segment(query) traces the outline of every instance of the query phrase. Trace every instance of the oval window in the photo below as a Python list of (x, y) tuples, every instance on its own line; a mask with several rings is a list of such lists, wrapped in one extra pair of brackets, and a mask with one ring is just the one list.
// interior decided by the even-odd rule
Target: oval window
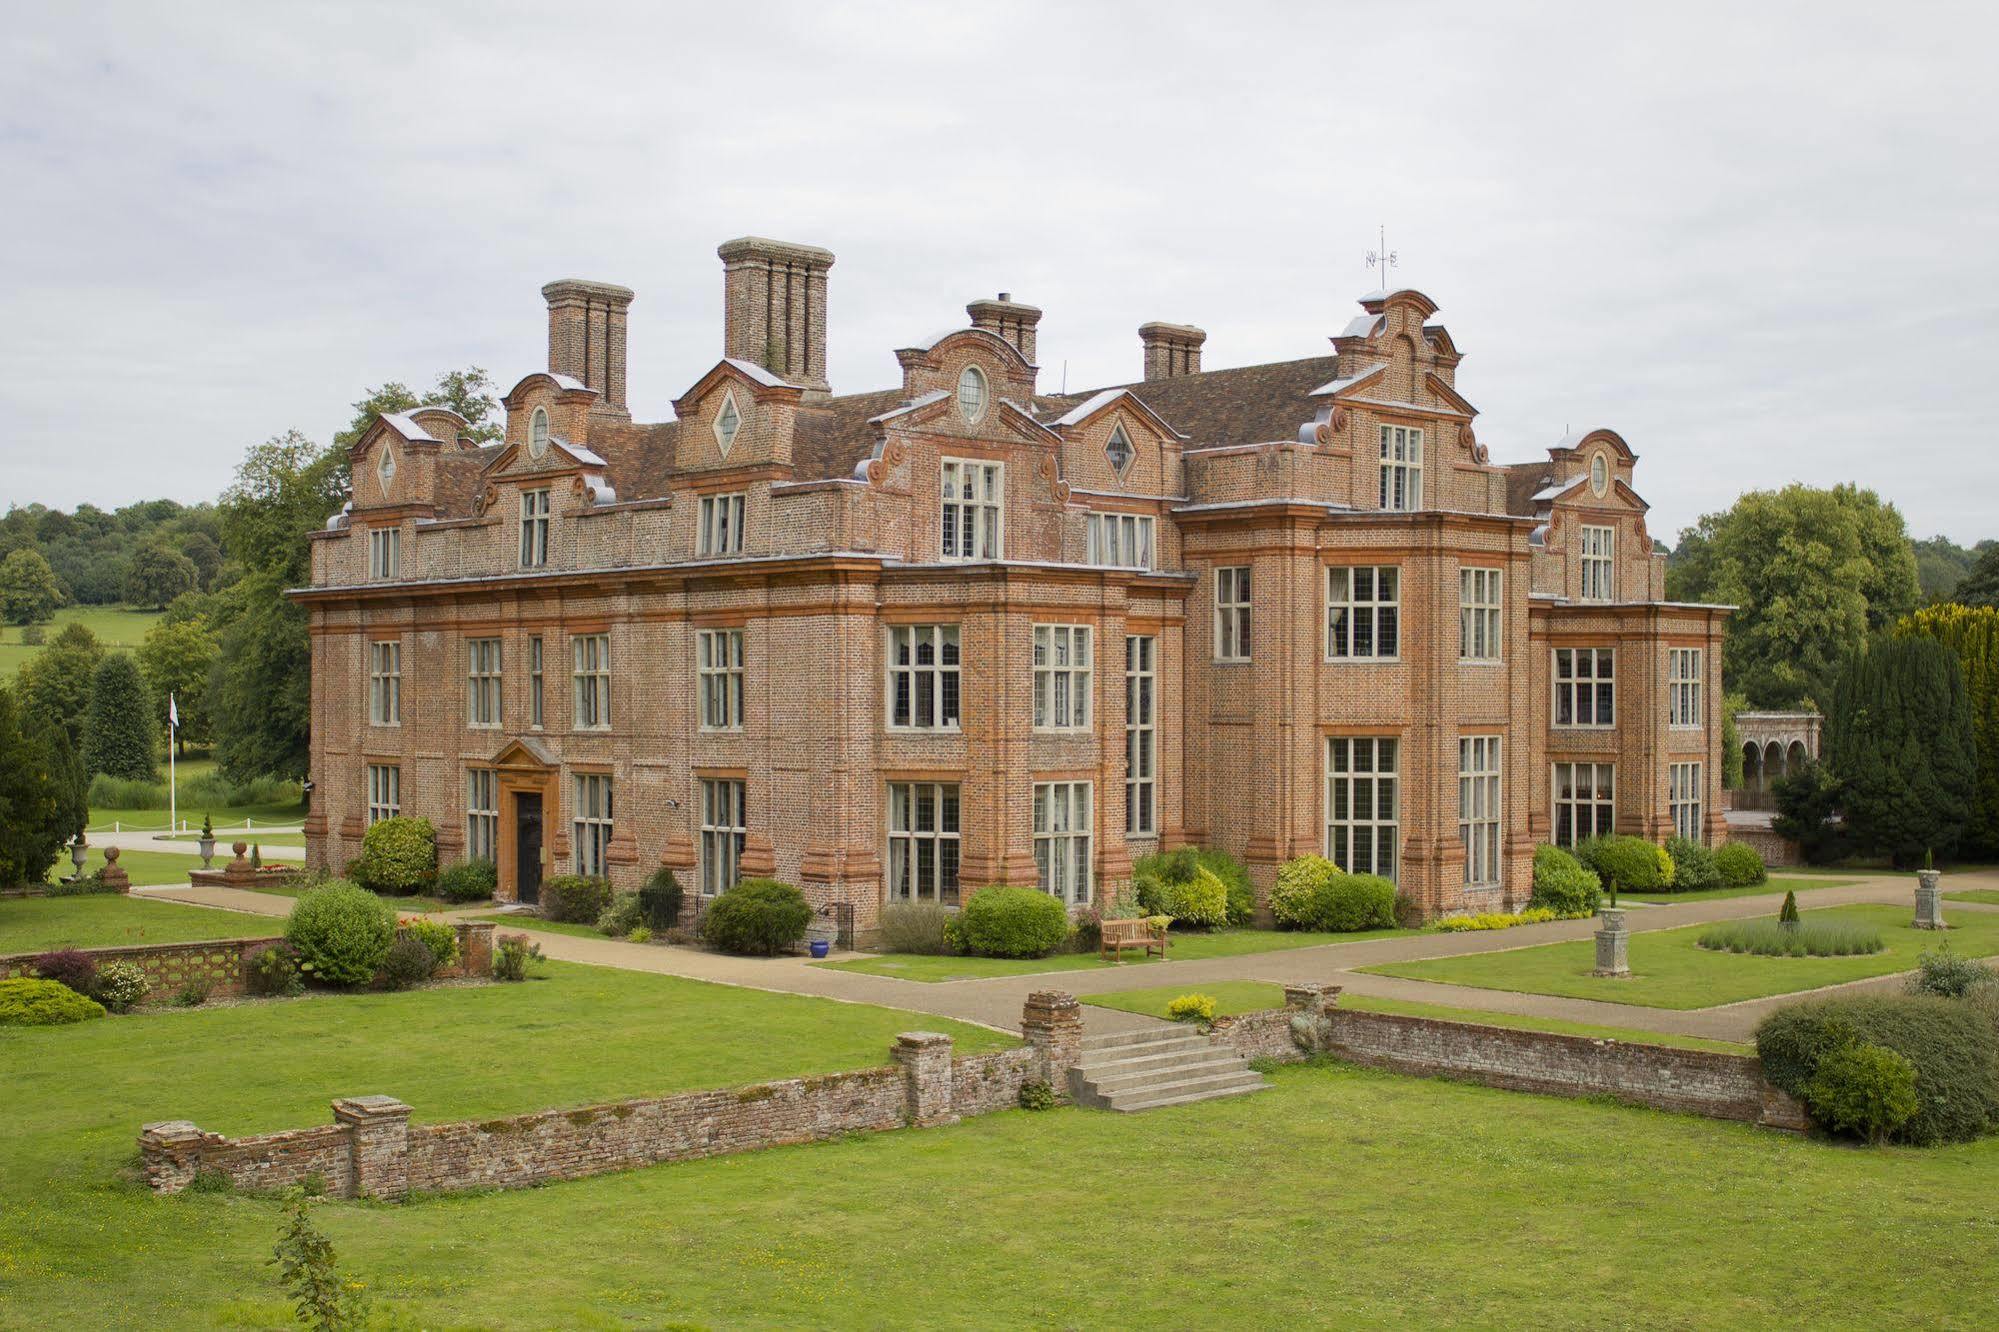
[(981, 418), (986, 407), (987, 389), (985, 375), (975, 366), (968, 366), (961, 372), (957, 389), (957, 403), (961, 414), (968, 423), (975, 423)]
[(1591, 484), (1593, 492), (1600, 497), (1606, 493), (1608, 487), (1609, 471), (1605, 456), (1599, 452), (1593, 458), (1591, 466)]
[(549, 425), (548, 416), (545, 409), (538, 407), (534, 411), (531, 421), (528, 450), (531, 457), (538, 460), (546, 454), (549, 442)]

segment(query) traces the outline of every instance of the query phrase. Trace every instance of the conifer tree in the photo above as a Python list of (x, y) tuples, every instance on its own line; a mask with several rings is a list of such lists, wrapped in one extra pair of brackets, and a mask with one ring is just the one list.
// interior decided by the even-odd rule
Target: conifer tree
[(136, 664), (128, 654), (112, 653), (101, 662), (93, 678), (86, 729), (85, 761), (92, 774), (103, 773), (116, 778), (151, 781), (155, 776), (154, 739), (157, 730), (147, 690)]
[(1827, 723), (1828, 761), (1843, 787), (1846, 823), (1856, 851), (1888, 855), (1898, 867), (1915, 864), (1929, 847), (1948, 860), (1959, 848), (1972, 812), (1977, 773), (1971, 713), (1958, 658), (1932, 638), (1908, 637), (1879, 639), (1849, 659), (1840, 673)]
[(1980, 858), (1999, 856), (1999, 607), (1944, 604), (1923, 609), (1899, 622), (1897, 633), (1904, 636), (1922, 635), (1939, 641), (1957, 656), (1968, 696), (1979, 774), (1965, 849)]

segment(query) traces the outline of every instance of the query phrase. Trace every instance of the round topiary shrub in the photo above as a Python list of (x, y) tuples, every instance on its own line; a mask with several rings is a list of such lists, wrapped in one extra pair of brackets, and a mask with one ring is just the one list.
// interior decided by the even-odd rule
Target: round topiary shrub
[(18, 978), (0, 981), (0, 1026), (46, 1026), (71, 1024), (105, 1016), (105, 1007), (58, 982), (31, 978)]
[(295, 949), (300, 973), (311, 980), (335, 986), (361, 986), (373, 980), (396, 937), (396, 915), (390, 905), (367, 890), (337, 880), (304, 893), (297, 899), (287, 920), (284, 938)]
[(362, 854), (348, 867), (349, 876), (359, 885), (374, 892), (396, 895), (413, 894), (431, 886), (437, 878), (435, 831), (428, 819), (408, 816), (395, 816), (370, 824), (364, 833)]
[(1599, 877), (1562, 848), (1545, 844), (1535, 848), (1533, 885), (1529, 906), (1550, 909), (1559, 916), (1574, 918), (1593, 915), (1599, 909), (1602, 893)]
[(1761, 855), (1754, 847), (1738, 842), (1728, 842), (1713, 852), (1714, 867), (1724, 887), (1741, 888), (1763, 883), (1768, 877), (1767, 868)]
[(1673, 886), (1674, 864), (1664, 849), (1635, 836), (1610, 836), (1585, 840), (1576, 847), (1575, 855), (1580, 862), (1597, 874), (1604, 888), (1624, 892), (1658, 892)]
[(542, 917), (546, 920), (594, 925), (611, 902), (613, 891), (608, 881), (602, 878), (574, 875), (561, 875), (549, 878), (542, 884), (539, 904)]
[(1803, 1089), (1802, 1097), (1814, 1119), (1835, 1132), (1852, 1133), (1878, 1145), (1919, 1111), (1916, 1070), (1906, 1058), (1889, 1048), (1871, 1044), (1852, 1044), (1840, 1047), (1824, 1057)]
[(1282, 929), (1314, 929), (1308, 922), (1315, 910), (1314, 903), (1319, 891), (1342, 872), (1332, 860), (1316, 855), (1305, 855), (1279, 866), (1271, 899), (1274, 918)]
[(1306, 856), (1281, 865), (1272, 899), (1273, 912), (1282, 927), (1311, 931), (1346, 932), (1393, 927), (1396, 923), (1396, 892), (1394, 884), (1382, 876), (1341, 873), (1333, 863), (1319, 856)]
[(976, 890), (964, 903), (957, 918), (950, 923), (951, 940), (960, 951), (980, 956), (1003, 957), (1044, 957), (1062, 947), (1071, 931), (1067, 909), (1060, 900), (1032, 888), (993, 886)]
[(1223, 880), (1207, 869), (1197, 865), (1192, 877), (1184, 881), (1160, 884), (1157, 893), (1159, 913), (1172, 917), (1174, 924), (1213, 928), (1227, 925), (1229, 916), (1229, 890)]
[(1724, 883), (1714, 861), (1713, 853), (1700, 843), (1681, 837), (1668, 838), (1663, 848), (1673, 863), (1672, 890), (1676, 892), (1698, 892), (1722, 888)]
[(702, 935), (709, 944), (725, 951), (772, 957), (802, 941), (812, 918), (812, 910), (797, 887), (773, 880), (752, 878), (743, 880), (713, 900), (702, 919)]
[(497, 867), (491, 860), (475, 859), (457, 862), (439, 873), (436, 882), (436, 894), (446, 901), (455, 903), (484, 901), (493, 897), (497, 887)]

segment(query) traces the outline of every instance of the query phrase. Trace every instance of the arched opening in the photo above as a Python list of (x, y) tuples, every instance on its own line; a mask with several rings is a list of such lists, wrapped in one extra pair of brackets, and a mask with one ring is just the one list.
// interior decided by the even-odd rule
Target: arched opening
[(1806, 747), (1802, 740), (1793, 740), (1787, 750), (1786, 759), (1787, 772), (1796, 773), (1803, 769), (1810, 761)]
[(1761, 794), (1765, 790), (1760, 746), (1754, 740), (1743, 744), (1743, 761), (1742, 788), (1745, 793), (1753, 795)]
[(1772, 740), (1765, 745), (1764, 762), (1764, 772), (1766, 783), (1774, 783), (1788, 775), (1784, 759), (1784, 749), (1779, 742)]

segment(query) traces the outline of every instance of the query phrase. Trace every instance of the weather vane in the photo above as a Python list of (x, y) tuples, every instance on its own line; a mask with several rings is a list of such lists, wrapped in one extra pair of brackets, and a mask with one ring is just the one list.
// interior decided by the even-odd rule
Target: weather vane
[(1397, 252), (1389, 250), (1386, 245), (1385, 224), (1380, 228), (1379, 237), (1380, 248), (1376, 251), (1371, 251), (1366, 255), (1367, 266), (1371, 269), (1379, 269), (1378, 276), (1382, 289), (1388, 288), (1388, 269), (1399, 266), (1399, 257)]

